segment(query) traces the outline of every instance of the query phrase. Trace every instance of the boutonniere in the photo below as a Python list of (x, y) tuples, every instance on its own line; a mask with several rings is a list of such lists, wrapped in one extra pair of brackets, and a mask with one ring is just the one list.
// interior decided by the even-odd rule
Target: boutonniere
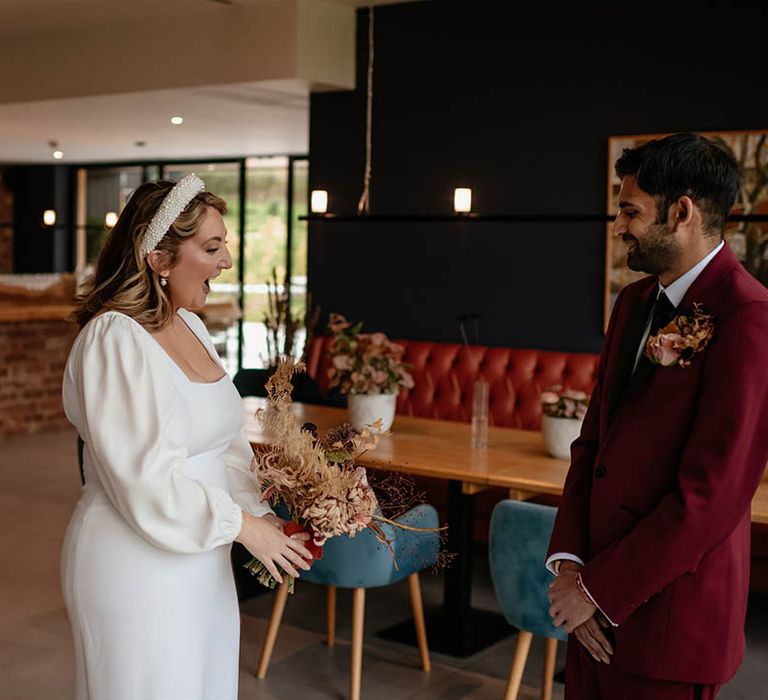
[(713, 336), (714, 330), (714, 320), (711, 315), (704, 313), (700, 304), (694, 304), (693, 314), (680, 314), (668, 324), (659, 330), (657, 334), (648, 338), (645, 349), (645, 355), (652, 363), (667, 367), (674, 366), (687, 367), (690, 363), (693, 355), (705, 349)]

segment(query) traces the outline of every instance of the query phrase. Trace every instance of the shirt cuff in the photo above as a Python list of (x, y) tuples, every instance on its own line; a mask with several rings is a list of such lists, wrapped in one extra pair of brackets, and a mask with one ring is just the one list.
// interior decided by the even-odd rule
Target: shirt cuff
[(584, 561), (579, 557), (570, 553), (558, 552), (549, 557), (546, 562), (546, 568), (554, 575), (558, 575), (559, 569), (560, 561), (564, 560), (573, 561), (585, 567)]
[(619, 626), (611, 620), (600, 607), (584, 584), (579, 573), (578, 579), (580, 587), (587, 597), (602, 615), (613, 627)]

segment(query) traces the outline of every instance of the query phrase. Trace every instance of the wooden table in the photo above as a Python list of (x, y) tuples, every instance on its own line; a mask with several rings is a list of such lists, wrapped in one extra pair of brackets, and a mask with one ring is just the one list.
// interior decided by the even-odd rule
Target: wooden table
[[(391, 436), (382, 437), (376, 449), (363, 455), (359, 461), (366, 466), (377, 466), (416, 475), (458, 481), (464, 493), (471, 494), (490, 486), (509, 488), (511, 497), (522, 498), (539, 493), (561, 495), (569, 461), (552, 458), (545, 452), (540, 432), (507, 428), (491, 427), (488, 432), (488, 448), (484, 450), (471, 449), (471, 427), (466, 423), (401, 416), (397, 415)], [(294, 411), (301, 422), (313, 422), (321, 431), (344, 422), (347, 416), (345, 409), (295, 403)], [(254, 418), (255, 410), (266, 405), (264, 399), (250, 397), (243, 399), (246, 414), (245, 432), (252, 444), (264, 444), (270, 442)], [(752, 522), (768, 524), (768, 473), (761, 483), (752, 503)]]
[[(507, 488), (511, 498), (524, 499), (538, 493), (561, 495), (569, 464), (567, 460), (554, 459), (545, 452), (540, 432), (489, 427), (487, 450), (471, 449), (471, 426), (466, 423), (409, 417), (397, 415), (391, 435), (382, 437), (376, 449), (363, 455), (358, 461), (364, 466), (379, 467), (421, 476), (445, 479), (449, 481), (448, 519), (449, 527), (448, 549), (459, 554), (446, 572), (444, 602), (440, 616), (429, 616), (431, 645), (437, 651), (463, 657), (474, 653), (509, 632), (508, 626), (495, 614), (471, 608), (474, 494), (491, 486)], [(313, 422), (321, 432), (346, 420), (347, 412), (343, 409), (294, 403), (293, 409), (300, 422)], [(265, 406), (265, 400), (251, 397), (243, 400), (246, 413), (246, 434), (252, 444), (266, 444), (270, 441), (253, 416), (257, 408)], [(762, 481), (752, 504), (752, 522), (768, 523), (768, 482)]]
[[(359, 461), (366, 466), (376, 466), (416, 475), (460, 481), (467, 492), (477, 491), (478, 487), (501, 486), (525, 493), (561, 493), (569, 461), (551, 458), (544, 450), (540, 432), (491, 427), (488, 432), (488, 448), (484, 450), (471, 449), (470, 425), (466, 423), (401, 416), (397, 416), (391, 435), (382, 437), (376, 449), (363, 455)], [(346, 421), (347, 413), (345, 409), (295, 403), (293, 409), (300, 422), (313, 422), (321, 432), (334, 425), (338, 425)], [(245, 433), (253, 444), (265, 444), (270, 441), (253, 416), (257, 409), (266, 405), (264, 399), (250, 397), (243, 399), (246, 412)]]

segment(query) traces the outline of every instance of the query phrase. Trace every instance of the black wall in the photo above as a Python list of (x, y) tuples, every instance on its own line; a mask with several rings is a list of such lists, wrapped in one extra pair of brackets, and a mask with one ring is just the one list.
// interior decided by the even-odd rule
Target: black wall
[[(465, 185), (474, 188), (473, 210), (481, 214), (540, 214), (574, 216), (606, 213), (607, 139), (612, 135), (694, 130), (758, 129), (768, 127), (768, 93), (765, 87), (765, 10), (730, 9), (722, 15), (690, 14), (660, 6), (634, 6), (623, 15), (590, 9), (515, 16), (496, 3), (416, 2), (375, 8), (372, 214), (451, 214), (453, 187)], [(457, 314), (480, 312), (480, 340), (483, 344), (598, 352), (602, 342), (605, 226), (599, 223), (379, 223), (322, 221), (310, 223), (309, 285), (323, 312), (337, 311), (396, 337), (459, 342)], [(358, 88), (355, 92), (317, 93), (311, 99), (310, 140), (311, 187), (329, 190), (329, 211), (354, 214), (362, 188), (365, 123), (365, 73), (367, 65), (367, 9), (358, 12)]]

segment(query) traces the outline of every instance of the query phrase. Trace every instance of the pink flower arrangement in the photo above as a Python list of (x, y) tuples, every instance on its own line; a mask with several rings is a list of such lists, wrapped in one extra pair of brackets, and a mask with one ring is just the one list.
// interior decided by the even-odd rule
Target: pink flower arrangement
[(683, 338), (678, 332), (661, 332), (651, 338), (647, 346), (647, 350), (654, 363), (667, 367), (676, 364), (680, 357), (680, 350), (685, 347), (683, 344)]
[(541, 395), (542, 408), (543, 414), (553, 417), (561, 418), (582, 419), (585, 415), (589, 399), (588, 394), (584, 392), (570, 389), (563, 389), (561, 385), (557, 385), (544, 390)]
[(396, 394), (400, 387), (410, 389), (415, 385), (407, 364), (401, 361), (405, 351), (404, 347), (390, 341), (384, 333), (378, 332), (370, 334), (360, 333), (362, 323), (352, 325), (341, 314), (331, 313), (328, 327), (335, 337), (329, 348), (331, 363), (328, 373), (331, 388), (338, 386), (343, 394)]
[(705, 349), (709, 343), (714, 333), (714, 326), (713, 317), (705, 313), (698, 304), (694, 304), (694, 309), (691, 315), (682, 314), (677, 317), (655, 335), (648, 338), (644, 354), (654, 363), (666, 367), (676, 366), (685, 367), (691, 363), (693, 355)]

